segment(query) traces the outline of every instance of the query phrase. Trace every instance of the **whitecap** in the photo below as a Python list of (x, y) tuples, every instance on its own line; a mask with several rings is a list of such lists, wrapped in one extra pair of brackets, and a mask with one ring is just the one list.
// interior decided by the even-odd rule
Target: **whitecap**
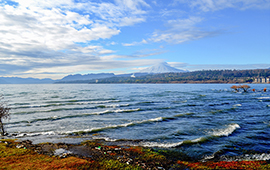
[(234, 107), (241, 107), (243, 105), (239, 104), (235, 104), (235, 105), (232, 106)]
[(226, 127), (228, 128), (216, 130), (211, 134), (214, 136), (228, 136), (234, 132), (237, 128), (239, 128), (241, 127), (237, 124), (231, 124)]
[(254, 161), (252, 160), (261, 161), (269, 161), (270, 159), (270, 154), (266, 153), (261, 153), (257, 154), (247, 154), (238, 156), (230, 157), (226, 157), (226, 156), (221, 160), (232, 161), (244, 161), (242, 160), (249, 161)]
[(151, 142), (142, 142), (138, 144), (141, 146), (148, 147), (152, 147), (167, 148), (172, 148), (180, 146), (184, 144), (193, 144), (205, 141), (208, 138), (204, 137), (200, 137), (192, 140), (186, 140), (178, 142), (172, 143), (167, 142), (167, 143)]
[(146, 120), (149, 121), (155, 122), (158, 121), (163, 121), (163, 117), (159, 117), (157, 118)]
[(149, 120), (136, 121), (123, 124), (115, 125), (111, 125), (103, 127), (97, 128), (86, 129), (80, 130), (76, 130), (61, 132), (61, 134), (69, 134), (76, 133), (85, 132), (85, 133), (89, 132), (98, 131), (102, 131), (107, 129), (111, 129), (123, 127), (133, 126), (135, 125), (142, 124), (150, 122), (156, 122), (161, 121), (164, 119), (161, 117), (157, 117), (159, 118), (147, 119)]
[(154, 147), (167, 148), (171, 148), (179, 146), (183, 144), (183, 141), (175, 143), (165, 143), (151, 142), (143, 142), (139, 143), (140, 146), (149, 147)]
[(193, 143), (196, 143), (201, 141), (205, 138), (201, 137), (199, 138), (196, 139), (190, 141)]
[(47, 131), (49, 132), (43, 132), (29, 133), (21, 133), (15, 136), (18, 137), (23, 137), (27, 136), (28, 137), (32, 137), (36, 136), (45, 135), (49, 136), (56, 135), (56, 132), (52, 131)]
[(265, 99), (270, 99), (270, 97), (258, 97), (260, 98), (256, 98), (260, 100)]
[(122, 109), (114, 110), (113, 112), (117, 113), (126, 112), (133, 112), (138, 111), (141, 109), (139, 108), (135, 109)]

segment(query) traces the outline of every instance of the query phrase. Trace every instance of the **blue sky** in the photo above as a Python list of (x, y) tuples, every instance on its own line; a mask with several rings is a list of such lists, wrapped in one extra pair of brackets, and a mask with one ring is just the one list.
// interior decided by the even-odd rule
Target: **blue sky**
[(81, 74), (107, 72), (112, 72), (118, 74), (136, 72), (160, 62), (164, 61), (177, 68), (192, 71), (196, 70), (221, 69), (259, 69), (270, 68), (270, 0), (137, 0), (39, 0), (0, 0), (0, 76), (12, 76), (59, 79), (69, 74)]

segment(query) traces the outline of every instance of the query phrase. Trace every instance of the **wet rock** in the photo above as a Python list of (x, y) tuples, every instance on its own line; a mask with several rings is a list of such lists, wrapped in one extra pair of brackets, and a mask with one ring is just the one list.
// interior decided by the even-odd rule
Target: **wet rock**
[(60, 149), (56, 149), (54, 152), (54, 155), (57, 156), (59, 156), (61, 158), (65, 158), (72, 154), (73, 153), (65, 149), (61, 148), (58, 148)]

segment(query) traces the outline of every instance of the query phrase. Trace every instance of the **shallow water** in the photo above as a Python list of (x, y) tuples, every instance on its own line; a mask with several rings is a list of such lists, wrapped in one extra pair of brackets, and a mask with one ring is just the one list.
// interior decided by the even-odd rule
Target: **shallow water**
[(270, 85), (251, 84), (251, 88), (255, 88), (257, 92), (241, 93), (235, 93), (229, 88), (233, 85), (225, 84), (206, 85), (198, 84), (134, 84), (130, 85), (124, 84), (117, 85), (110, 84), (106, 85), (94, 84), (50, 84), (48, 85), (0, 85), (0, 92), (11, 109), (11, 119), (6, 122), (6, 130), (11, 134), (17, 134), (16, 138), (32, 140), (36, 143), (45, 142), (62, 142), (77, 143), (87, 139), (100, 138), (109, 141), (115, 141), (120, 140), (133, 145), (137, 145), (172, 149), (187, 154), (195, 159), (210, 158), (214, 155), (222, 156), (226, 155), (242, 157), (246, 156), (246, 159), (264, 159), (269, 160), (270, 142), (270, 92), (259, 91), (266, 87), (270, 90)]

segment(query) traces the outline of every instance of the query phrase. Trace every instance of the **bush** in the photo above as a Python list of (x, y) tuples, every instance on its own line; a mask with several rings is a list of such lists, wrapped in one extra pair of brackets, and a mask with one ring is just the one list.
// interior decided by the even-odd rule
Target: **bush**
[[(0, 131), (1, 135), (4, 136), (6, 135), (4, 128), (4, 125), (2, 120), (4, 119), (8, 119), (10, 116), (9, 112), (10, 108), (6, 107), (6, 104), (4, 102), (0, 102)], [(0, 101), (4, 98), (2, 97), (0, 97)]]

